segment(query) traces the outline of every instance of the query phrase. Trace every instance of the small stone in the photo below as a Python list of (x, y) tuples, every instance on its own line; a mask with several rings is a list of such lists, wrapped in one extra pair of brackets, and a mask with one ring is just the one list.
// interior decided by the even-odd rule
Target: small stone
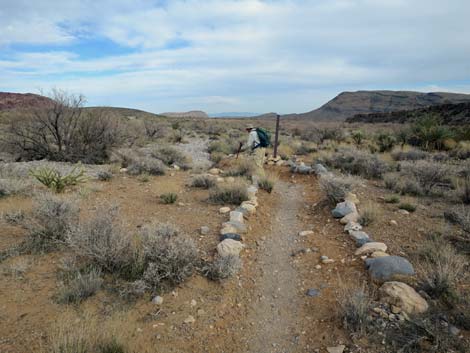
[(319, 290), (312, 288), (311, 288), (307, 290), (306, 295), (310, 297), (315, 297), (319, 296), (320, 293)]
[(393, 220), (390, 220), (389, 224), (392, 226), (398, 226), (398, 225), (397, 221)]
[(256, 206), (248, 202), (244, 202), (240, 205), (240, 209), (241, 208), (245, 210), (250, 214), (255, 214), (256, 212)]
[(358, 249), (355, 251), (355, 255), (358, 256), (366, 254), (366, 255), (372, 253), (376, 251), (381, 251), (386, 252), (387, 248), (387, 245), (383, 243), (379, 242), (371, 242), (363, 245)]
[(343, 353), (345, 348), (345, 345), (338, 345), (340, 346), (332, 347), (327, 347), (327, 352), (330, 353)]
[(180, 167), (178, 165), (174, 164), (173, 167), (174, 170), (180, 170)]
[(230, 221), (233, 222), (238, 222), (243, 223), (244, 221), (243, 213), (236, 211), (231, 211), (230, 214)]
[(118, 171), (121, 173), (127, 173), (128, 169), (126, 168), (122, 168)]
[(200, 233), (201, 235), (205, 235), (209, 234), (210, 230), (209, 227), (205, 226), (202, 226), (200, 229)]
[(323, 264), (328, 264), (333, 263), (336, 261), (333, 259), (328, 259), (330, 258), (323, 260), (322, 261)]
[(323, 267), (320, 265), (316, 265), (315, 268), (319, 270), (320, 269)]
[(219, 209), (219, 213), (221, 214), (225, 214), (230, 212), (232, 210), (228, 207), (223, 207)]
[(209, 173), (213, 175), (219, 175), (221, 171), (221, 170), (217, 168), (213, 168), (209, 170)]
[(160, 296), (156, 296), (152, 299), (152, 303), (158, 305), (162, 305), (163, 303), (163, 298)]
[(405, 215), (409, 215), (409, 211), (403, 209), (399, 209), (397, 212), (400, 214)]
[(344, 230), (347, 233), (354, 231), (359, 231), (363, 228), (362, 227), (359, 223), (352, 221), (350, 221), (345, 225)]
[(297, 234), (300, 234), (298, 235), (302, 237), (312, 235), (315, 233), (311, 230), (304, 230), (306, 231), (302, 231)]
[(320, 257), (321, 262), (322, 261), (330, 259), (328, 257), (328, 256), (323, 255), (323, 256)]
[(205, 313), (206, 312), (202, 309), (200, 309), (197, 311), (197, 315), (199, 316), (203, 316)]
[(196, 321), (194, 317), (191, 315), (189, 315), (184, 321), (185, 324), (192, 324)]
[(196, 300), (192, 299), (190, 305), (193, 307), (197, 305), (197, 304)]

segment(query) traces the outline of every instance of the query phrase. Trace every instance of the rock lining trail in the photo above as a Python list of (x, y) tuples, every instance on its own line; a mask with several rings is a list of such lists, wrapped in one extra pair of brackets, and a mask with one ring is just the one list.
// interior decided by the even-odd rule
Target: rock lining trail
[(268, 233), (259, 254), (259, 264), (263, 270), (257, 284), (256, 294), (257, 300), (254, 304), (247, 321), (252, 327), (251, 334), (245, 343), (248, 352), (256, 353), (267, 352), (293, 352), (297, 351), (298, 338), (302, 331), (301, 323), (300, 323), (302, 303), (301, 295), (298, 290), (298, 273), (292, 263), (292, 254), (299, 231), (302, 231), (302, 223), (297, 216), (300, 210), (304, 206), (302, 194), (303, 186), (298, 184), (292, 184), (279, 180), (276, 185), (278, 195), (282, 200), (282, 207), (279, 207), (272, 223), (272, 228)]

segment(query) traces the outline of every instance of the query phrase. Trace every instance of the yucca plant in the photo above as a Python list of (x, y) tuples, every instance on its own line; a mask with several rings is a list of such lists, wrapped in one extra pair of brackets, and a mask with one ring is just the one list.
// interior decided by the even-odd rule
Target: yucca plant
[(52, 168), (47, 167), (43, 167), (30, 171), (30, 175), (48, 188), (51, 189), (57, 193), (60, 193), (64, 191), (67, 186), (73, 186), (86, 181), (85, 171), (81, 168), (75, 167), (68, 173), (64, 175), (59, 171)]

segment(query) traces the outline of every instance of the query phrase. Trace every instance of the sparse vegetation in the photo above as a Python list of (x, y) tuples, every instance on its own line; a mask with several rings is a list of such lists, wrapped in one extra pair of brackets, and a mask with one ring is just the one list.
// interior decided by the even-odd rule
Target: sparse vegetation
[(240, 270), (242, 266), (241, 259), (237, 256), (233, 256), (217, 257), (215, 260), (204, 267), (203, 272), (209, 279), (214, 280), (222, 280), (231, 277), (236, 274)]
[(173, 147), (169, 146), (164, 146), (154, 149), (151, 153), (152, 157), (160, 160), (168, 166), (176, 165), (184, 169), (188, 169), (189, 167), (188, 158), (181, 152), (177, 149)]
[(386, 197), (385, 195), (384, 201), (387, 203), (395, 204), (400, 202), (400, 200), (399, 196), (395, 195), (387, 195)]
[(194, 177), (191, 183), (191, 186), (194, 187), (206, 189), (209, 189), (215, 186), (216, 184), (215, 180), (211, 177), (204, 175), (201, 175)]
[(82, 168), (74, 167), (68, 174), (63, 174), (59, 171), (51, 168), (46, 167), (42, 167), (35, 170), (31, 170), (30, 173), (33, 177), (48, 188), (58, 193), (62, 192), (68, 187), (77, 185), (86, 181), (85, 173)]
[(408, 203), (400, 203), (398, 206), (399, 209), (401, 209), (405, 210), (409, 212), (415, 212), (417, 207), (416, 206), (416, 205)]
[(62, 285), (57, 296), (57, 302), (66, 304), (73, 303), (78, 303), (92, 296), (101, 288), (103, 281), (100, 270), (92, 269), (89, 272), (85, 273), (78, 271), (71, 275), (67, 279)]
[(97, 173), (98, 180), (103, 181), (108, 181), (112, 179), (113, 175), (110, 171), (101, 171)]
[(361, 208), (360, 212), (359, 223), (364, 226), (366, 226), (370, 225), (376, 221), (379, 216), (379, 212), (378, 208), (371, 203), (367, 204)]
[(233, 167), (229, 169), (226, 173), (227, 176), (234, 176), (232, 177), (241, 176), (250, 177), (252, 176), (254, 171), (254, 167), (252, 163), (251, 164), (249, 160), (240, 159)]
[(129, 163), (127, 167), (129, 174), (134, 175), (138, 175), (146, 173), (152, 175), (164, 175), (166, 169), (162, 161), (154, 158), (148, 157), (143, 157), (135, 156)]
[(248, 201), (248, 196), (245, 184), (241, 183), (235, 183), (231, 184), (223, 185), (218, 185), (210, 191), (209, 202), (217, 204), (240, 204), (244, 201)]
[(325, 192), (327, 198), (331, 205), (335, 205), (339, 202), (343, 202), (348, 192), (352, 191), (353, 188), (356, 183), (354, 179), (350, 177), (340, 176), (325, 176), (320, 179), (320, 185), (321, 189)]
[(401, 171), (403, 175), (416, 181), (425, 194), (431, 194), (437, 186), (441, 186), (443, 184), (450, 184), (450, 178), (452, 171), (450, 167), (440, 163), (421, 160), (422, 161), (410, 162), (403, 162), (401, 165)]
[(161, 195), (160, 194), (160, 199), (163, 204), (173, 204), (177, 201), (178, 197), (179, 196), (175, 193), (171, 192), (167, 193), (165, 193)]
[(372, 302), (372, 297), (365, 291), (364, 286), (361, 288), (353, 291), (342, 288), (338, 297), (340, 314), (345, 328), (353, 333), (364, 334), (370, 331), (372, 325), (370, 313)]
[(258, 183), (259, 188), (268, 192), (269, 193), (271, 193), (273, 189), (277, 179), (277, 177), (273, 175), (269, 174), (268, 175), (261, 177)]

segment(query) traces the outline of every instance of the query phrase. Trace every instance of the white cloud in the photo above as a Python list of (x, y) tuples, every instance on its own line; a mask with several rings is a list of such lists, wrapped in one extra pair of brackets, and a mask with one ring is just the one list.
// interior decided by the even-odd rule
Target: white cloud
[[(147, 1), (106, 0), (102, 1), (81, 0), (55, 1), (0, 0), (0, 48), (7, 48), (8, 55), (0, 55), (0, 90), (30, 91), (37, 87), (61, 87), (84, 92), (93, 104), (133, 105), (155, 111), (187, 109), (297, 112), (309, 110), (321, 104), (326, 96), (333, 95), (344, 89), (393, 88), (409, 89), (436, 85), (443, 90), (466, 86), (464, 81), (470, 80), (470, 28), (466, 25), (470, 4), (463, 0), (438, 1), (434, 0), (324, 0), (312, 1), (290, 0), (265, 1), (255, 0), (170, 0), (158, 7)], [(102, 55), (98, 58), (86, 58), (73, 45), (96, 37), (107, 38), (134, 52), (118, 55)], [(17, 51), (9, 44), (36, 44), (29, 52)], [(188, 44), (181, 47), (171, 45), (179, 42)], [(36, 47), (48, 43), (48, 48)]]

